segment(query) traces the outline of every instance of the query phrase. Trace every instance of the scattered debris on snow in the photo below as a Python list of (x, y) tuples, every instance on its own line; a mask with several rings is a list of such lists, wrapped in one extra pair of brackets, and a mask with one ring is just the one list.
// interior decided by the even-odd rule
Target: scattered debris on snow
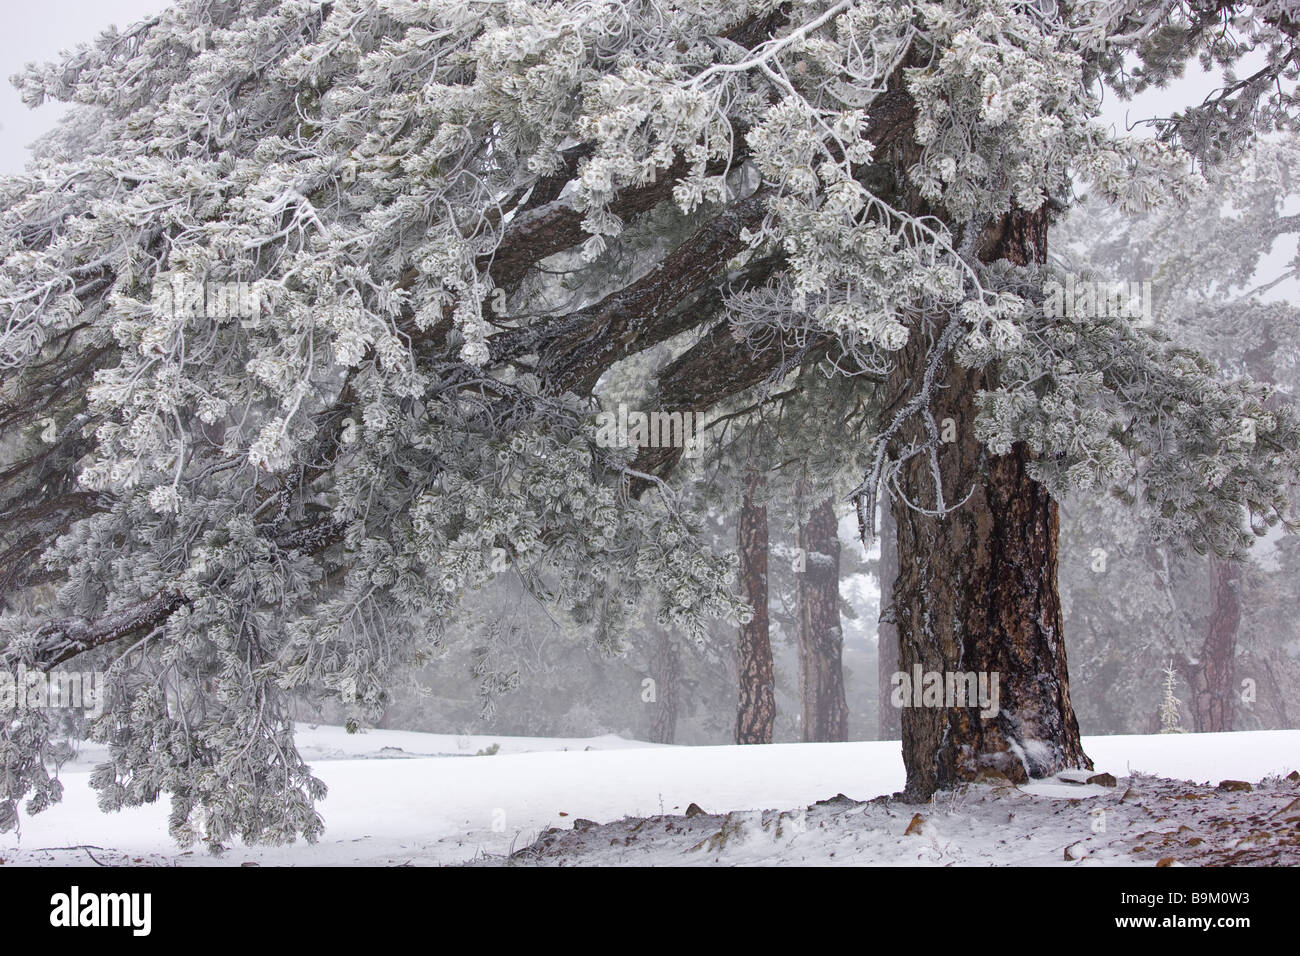
[(168, 800), (107, 815), (99, 811), (89, 772), (105, 756), (102, 748), (86, 743), (61, 772), (65, 800), (35, 816), (21, 815), (21, 833), (0, 835), (2, 865), (322, 865), (683, 864), (1135, 865), (1267, 864), (1298, 863), (1300, 730), (1212, 734), (1088, 737), (1083, 744), (1098, 768), (1019, 786), (997, 778), (918, 806), (891, 797), (905, 783), (898, 741), (753, 746), (670, 747), (616, 738), (560, 739), (428, 734), (377, 730), (348, 735), (341, 728), (302, 726), (297, 741), (330, 791), (320, 807), (327, 829), (318, 845), (234, 847), (221, 855), (177, 847), (167, 834)]
[(892, 796), (857, 802), (841, 796), (800, 809), (628, 818), (602, 826), (546, 830), (535, 843), (507, 857), (477, 859), (474, 865), (999, 865), (1122, 865), (1139, 866), (1300, 865), (1300, 779), (1270, 778), (1256, 786), (1216, 787), (1141, 775), (1066, 794), (1059, 783), (1078, 784), (1077, 774), (1069, 773), (1020, 788), (1012, 783), (974, 784), (958, 792), (939, 795), (921, 810)]

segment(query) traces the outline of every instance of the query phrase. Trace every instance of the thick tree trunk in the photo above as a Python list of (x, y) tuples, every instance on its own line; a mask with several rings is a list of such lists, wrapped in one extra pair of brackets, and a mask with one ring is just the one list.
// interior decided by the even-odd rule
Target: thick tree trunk
[(897, 533), (891, 510), (887, 505), (881, 509), (879, 533), (881, 553), (878, 576), (881, 608), (878, 623), (878, 717), (877, 740), (896, 740), (901, 738), (900, 708), (892, 702), (893, 675), (898, 672), (899, 654), (898, 630), (895, 621), (892, 595), (898, 571)]
[[(896, 498), (890, 501), (898, 535), (899, 570), (893, 593), (900, 644), (899, 669), (922, 686), (898, 689), (908, 796), (918, 799), (993, 771), (1019, 783), (1069, 767), (1092, 767), (1081, 746), (1078, 724), (1070, 702), (1060, 601), (1057, 586), (1058, 510), (1044, 487), (1029, 478), (1031, 454), (1018, 444), (1005, 456), (991, 456), (975, 438), (976, 395), (995, 383), (993, 370), (960, 368), (948, 358), (936, 374), (928, 405), (945, 440), (937, 448), (946, 515), (927, 514)], [(1016, 211), (994, 226), (981, 252), (985, 260), (1042, 261), (1045, 254), (1045, 217)], [(932, 342), (943, 330), (917, 327), (890, 378), (890, 407), (898, 407), (921, 389)], [(897, 483), (914, 505), (933, 510), (938, 503), (929, 456), (924, 453), (912, 456), (901, 469)], [(923, 420), (914, 415), (892, 440), (895, 455), (931, 440)], [(967, 679), (985, 700), (969, 700)], [(922, 692), (938, 682), (938, 696)]]
[(848, 710), (845, 696), (842, 666), (843, 635), (839, 608), (840, 546), (833, 498), (828, 498), (812, 510), (807, 521), (801, 524), (798, 531), (798, 547), (803, 551), (804, 569), (798, 576), (800, 680), (802, 708), (801, 727), (804, 742), (848, 740)]
[(649, 740), (655, 743), (670, 744), (674, 742), (678, 712), (681, 664), (679, 650), (675, 641), (668, 631), (660, 629), (657, 633), (650, 660), (650, 675), (655, 682), (655, 698), (651, 705)]
[(1191, 682), (1193, 692), (1191, 706), (1195, 732), (1224, 732), (1232, 730), (1234, 698), (1234, 665), (1241, 614), (1241, 566), (1236, 562), (1210, 558), (1211, 590), (1213, 605), (1207, 627), (1206, 637)]
[(766, 506), (754, 504), (753, 496), (758, 481), (752, 480), (745, 493), (738, 521), (738, 546), (740, 561), (740, 580), (744, 597), (754, 610), (753, 617), (739, 628), (738, 655), (739, 679), (739, 704), (735, 738), (737, 744), (756, 744), (771, 743), (775, 718), (774, 669), (769, 635), (768, 588), (768, 523)]

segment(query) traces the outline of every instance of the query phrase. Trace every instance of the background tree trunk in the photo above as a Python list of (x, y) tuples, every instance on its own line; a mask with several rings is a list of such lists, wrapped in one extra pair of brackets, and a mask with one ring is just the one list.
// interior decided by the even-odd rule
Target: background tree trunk
[[(1225, 732), (1232, 731), (1236, 690), (1235, 683), (1236, 654), (1242, 614), (1241, 593), (1243, 573), (1240, 562), (1224, 560), (1211, 555), (1209, 559), (1210, 590), (1212, 605), (1198, 662), (1190, 671), (1191, 707), (1195, 732)], [(1243, 354), (1245, 370), (1258, 382), (1274, 386), (1277, 380), (1277, 344), (1271, 327), (1265, 327), (1259, 344)], [(1265, 402), (1266, 407), (1273, 409), (1278, 406), (1278, 395), (1274, 392)]]
[(1204, 643), (1191, 680), (1193, 694), (1191, 705), (1194, 729), (1198, 732), (1224, 732), (1232, 730), (1234, 701), (1234, 665), (1241, 614), (1241, 594), (1242, 570), (1239, 563), (1211, 557), (1210, 563), (1211, 590), (1213, 602)]
[(655, 641), (650, 656), (650, 676), (655, 682), (655, 700), (651, 705), (649, 740), (655, 743), (670, 744), (674, 742), (678, 713), (681, 664), (679, 649), (673, 635), (665, 629), (657, 629)]
[(1294, 727), (1288, 712), (1288, 697), (1294, 698), (1294, 688), (1300, 686), (1300, 669), (1287, 655), (1285, 649), (1271, 649), (1263, 653), (1247, 650), (1235, 662), (1234, 671), (1239, 674), (1256, 676), (1258, 698), (1253, 709), (1255, 725), (1244, 729), (1285, 729)]
[[(996, 383), (993, 370), (956, 367), (949, 356), (937, 375), (928, 405), (940, 429), (956, 439), (937, 445), (947, 515), (928, 515), (897, 499), (890, 501), (897, 528), (899, 568), (893, 594), (900, 642), (900, 672), (979, 673), (998, 677), (997, 713), (984, 718), (980, 707), (908, 706), (901, 711), (901, 723), (908, 796), (919, 799), (992, 770), (1018, 783), (1071, 767), (1092, 767), (1083, 750), (1069, 694), (1060, 600), (1057, 588), (1058, 509), (1043, 486), (1029, 478), (1030, 452), (1019, 444), (1007, 456), (989, 456), (975, 437), (976, 395)], [(981, 253), (985, 261), (1042, 262), (1046, 251), (1045, 209), (1031, 215), (1017, 209), (988, 229)], [(931, 343), (943, 330), (917, 326), (890, 377), (888, 407), (899, 407), (921, 388)], [(898, 475), (901, 489), (917, 506), (934, 509), (936, 496), (928, 455), (911, 456)], [(930, 440), (923, 421), (913, 416), (894, 438), (896, 455)]]
[(737, 744), (756, 744), (771, 743), (775, 718), (775, 688), (773, 660), (769, 635), (768, 590), (767, 566), (769, 542), (767, 508), (754, 502), (753, 496), (759, 481), (753, 477), (745, 491), (738, 523), (739, 574), (744, 598), (754, 610), (753, 619), (739, 627), (738, 656), (739, 678), (739, 704), (735, 738)]
[(886, 504), (880, 511), (880, 525), (879, 532), (881, 552), (878, 575), (881, 608), (878, 624), (878, 716), (877, 740), (895, 740), (901, 738), (901, 710), (892, 703), (891, 696), (893, 675), (898, 672), (899, 650), (898, 632), (894, 617), (893, 592), (898, 570), (897, 532), (890, 507)]
[(812, 509), (807, 521), (799, 525), (797, 542), (804, 555), (805, 568), (798, 576), (800, 681), (802, 708), (801, 725), (804, 742), (848, 740), (848, 714), (842, 670), (843, 635), (839, 608), (840, 548), (833, 498), (828, 498)]

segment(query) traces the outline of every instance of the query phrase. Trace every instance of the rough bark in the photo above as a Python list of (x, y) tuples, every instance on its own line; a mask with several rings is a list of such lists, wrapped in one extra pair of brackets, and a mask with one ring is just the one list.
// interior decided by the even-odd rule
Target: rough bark
[(1241, 565), (1236, 562), (1213, 558), (1210, 562), (1211, 591), (1213, 604), (1202, 649), (1191, 679), (1193, 725), (1196, 732), (1224, 732), (1232, 730), (1234, 698), (1234, 669), (1237, 640), (1241, 617)]
[[(946, 515), (927, 514), (896, 498), (890, 501), (898, 536), (899, 569), (893, 595), (900, 643), (900, 672), (936, 672), (941, 675), (984, 674), (990, 690), (997, 675), (997, 712), (983, 715), (981, 706), (905, 706), (900, 713), (908, 796), (919, 799), (993, 771), (1019, 783), (1070, 767), (1089, 767), (1070, 700), (1057, 572), (1058, 509), (1044, 487), (1030, 478), (1031, 453), (1019, 444), (1004, 456), (990, 456), (975, 438), (976, 393), (995, 384), (994, 370), (960, 368), (949, 359), (942, 365), (928, 404), (937, 423), (952, 419), (956, 440), (937, 445)], [(1046, 224), (1044, 214), (1015, 210), (991, 228), (980, 254), (987, 260), (1044, 261)], [(887, 407), (899, 407), (920, 389), (934, 337), (917, 327), (891, 375)], [(898, 477), (901, 490), (918, 506), (933, 509), (937, 501), (928, 455), (909, 458)], [(894, 438), (895, 452), (924, 445), (930, 438), (922, 420), (914, 415)]]
[(881, 608), (878, 624), (878, 716), (877, 740), (901, 740), (900, 709), (891, 702), (892, 677), (898, 672), (899, 654), (898, 631), (895, 621), (892, 599), (894, 585), (898, 572), (897, 534), (890, 508), (881, 508), (879, 535), (881, 552), (878, 575), (881, 598)]
[(768, 522), (766, 505), (755, 504), (754, 495), (759, 480), (751, 479), (744, 495), (738, 521), (738, 546), (740, 561), (740, 580), (744, 597), (753, 609), (753, 617), (739, 628), (738, 653), (739, 679), (739, 703), (735, 739), (738, 744), (771, 744), (775, 719), (774, 668), (769, 633), (768, 590)]
[(845, 696), (842, 664), (843, 634), (840, 615), (840, 546), (833, 498), (827, 498), (815, 507), (798, 529), (798, 547), (803, 551), (804, 569), (798, 576), (799, 621), (797, 638), (799, 648), (802, 740), (808, 742), (848, 740), (848, 709)]

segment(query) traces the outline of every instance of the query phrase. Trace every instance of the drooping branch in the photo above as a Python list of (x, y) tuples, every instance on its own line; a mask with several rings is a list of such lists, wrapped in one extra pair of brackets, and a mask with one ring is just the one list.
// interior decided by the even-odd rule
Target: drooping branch
[[(649, 274), (591, 307), (546, 320), (537, 327), (506, 332), (488, 339), (495, 363), (532, 353), (542, 358), (541, 375), (551, 393), (588, 392), (607, 368), (627, 357), (711, 320), (717, 314), (727, 262), (745, 247), (740, 234), (762, 220), (766, 196), (758, 195), (734, 203), (680, 246)], [(665, 370), (659, 380), (659, 406), (668, 410), (705, 410), (768, 381), (781, 379), (801, 363), (822, 354), (833, 339), (828, 335), (802, 336), (798, 342), (781, 340), (756, 352), (751, 343), (735, 338), (725, 322), (715, 324), (697, 344)], [(551, 179), (539, 195), (556, 196), (535, 206), (530, 195), (492, 255), (479, 261), (498, 287), (513, 288), (540, 262), (587, 239), (581, 223), (585, 215), (560, 194), (563, 185)], [(147, 599), (92, 620), (68, 618), (46, 624), (38, 634), (37, 664), (49, 668), (85, 652), (158, 626), (189, 600), (175, 590), (165, 590)], [(877, 98), (864, 134), (880, 147), (898, 139), (910, 129), (916, 110), (908, 93), (894, 90)], [(671, 197), (676, 178), (685, 170), (680, 160), (653, 183), (620, 192), (608, 209), (625, 219), (644, 213)], [(282, 547), (317, 555), (342, 540), (344, 529), (338, 523), (317, 521), (276, 541)], [(650, 448), (637, 459), (637, 468), (653, 478), (670, 473), (681, 457), (681, 449)], [(410, 335), (413, 347), (444, 349), (451, 328), (450, 315), (424, 332)], [(352, 400), (346, 387), (334, 407), (320, 414), (340, 424)], [(752, 267), (749, 281), (762, 281), (776, 263), (763, 262)], [(566, 170), (581, 159), (581, 149), (566, 156)], [(413, 270), (403, 277), (402, 285), (409, 288), (419, 277)]]
[(42, 669), (48, 670), (85, 652), (161, 625), (177, 610), (189, 602), (181, 593), (174, 591), (163, 591), (144, 601), (103, 615), (92, 621), (74, 617), (51, 621), (35, 632), (34, 663)]
[[(178, 590), (169, 588), (146, 599), (104, 614), (92, 620), (76, 617), (70, 617), (48, 622), (36, 631), (33, 664), (44, 670), (49, 670), (83, 653), (150, 630), (164, 624), (171, 615), (191, 602), (191, 598)], [(341, 523), (333, 521), (320, 521), (295, 530), (275, 542), (280, 550), (319, 553), (342, 540), (345, 529)], [(11, 651), (2, 657), (14, 657)]]
[(645, 276), (590, 307), (513, 332), (494, 337), (490, 343), (496, 361), (533, 351), (539, 355), (539, 369), (549, 392), (556, 394), (571, 391), (581, 394), (589, 392), (605, 369), (617, 362), (699, 324), (701, 316), (676, 308), (726, 269), (726, 262), (744, 249), (742, 230), (756, 227), (763, 217), (765, 196), (755, 195), (734, 204), (707, 222)]
[[(825, 334), (806, 338), (801, 342), (778, 340), (757, 351), (750, 343), (735, 335), (727, 322), (721, 321), (713, 326), (698, 343), (673, 362), (660, 374), (653, 407), (670, 412), (703, 412), (757, 387), (778, 382), (801, 364), (821, 357), (832, 343), (832, 336)], [(639, 452), (633, 467), (634, 471), (661, 479), (666, 478), (680, 462), (685, 449), (679, 447), (645, 447)], [(635, 479), (630, 487), (633, 494), (642, 494), (651, 484), (643, 479)]]

